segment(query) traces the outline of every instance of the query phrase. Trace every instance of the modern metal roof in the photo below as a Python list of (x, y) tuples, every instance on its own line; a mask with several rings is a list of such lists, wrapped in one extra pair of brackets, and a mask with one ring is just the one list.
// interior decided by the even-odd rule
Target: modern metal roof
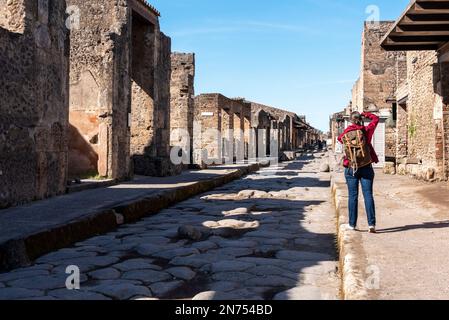
[(404, 12), (383, 39), (381, 45), (385, 50), (392, 51), (423, 50), (438, 50), (444, 45), (449, 42), (449, 0), (412, 0)]

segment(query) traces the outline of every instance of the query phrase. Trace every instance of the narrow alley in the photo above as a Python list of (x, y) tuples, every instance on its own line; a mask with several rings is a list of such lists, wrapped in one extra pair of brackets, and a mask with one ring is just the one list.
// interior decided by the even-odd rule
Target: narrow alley
[[(180, 203), (155, 215), (130, 225), (125, 225), (108, 234), (95, 237), (41, 257), (31, 266), (0, 274), (0, 299), (94, 299), (183, 299), (206, 300), (334, 300), (340, 298), (340, 284), (335, 239), (335, 212), (330, 199), (330, 173), (320, 173), (320, 168), (326, 161), (326, 153), (315, 153), (297, 160), (266, 168), (209, 192)], [(80, 290), (70, 290), (66, 288), (67, 266), (77, 266), (80, 271)]]

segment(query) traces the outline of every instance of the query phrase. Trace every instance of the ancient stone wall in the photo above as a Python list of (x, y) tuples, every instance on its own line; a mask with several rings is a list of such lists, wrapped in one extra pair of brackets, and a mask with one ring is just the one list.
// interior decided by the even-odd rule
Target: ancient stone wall
[(6, 207), (63, 193), (66, 188), (67, 164), (68, 85), (68, 69), (67, 30), (65, 26), (64, 14), (66, 7), (64, 1), (23, 0), (13, 1), (0, 0), (0, 179), (0, 208)]
[[(194, 88), (195, 66), (195, 54), (173, 53), (171, 56), (171, 66), (170, 105), (170, 129), (171, 133), (170, 146), (174, 145), (182, 147), (183, 151), (188, 150), (186, 155), (190, 160), (193, 147), (193, 129), (194, 107), (194, 97), (195, 93)], [(186, 140), (186, 132), (191, 139)]]
[(131, 39), (130, 10), (126, 0), (113, 1), (103, 0), (90, 1), (76, 0), (67, 0), (67, 4), (77, 9), (79, 13), (79, 26), (74, 26), (70, 31), (70, 121), (69, 172), (71, 176), (89, 175), (97, 173), (102, 176), (121, 180), (130, 177), (129, 150), (129, 135), (128, 116), (131, 105), (130, 59)]

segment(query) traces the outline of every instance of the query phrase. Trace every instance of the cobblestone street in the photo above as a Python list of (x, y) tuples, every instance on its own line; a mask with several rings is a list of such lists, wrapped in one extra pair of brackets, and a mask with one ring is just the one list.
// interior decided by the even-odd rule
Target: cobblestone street
[[(192, 198), (132, 225), (125, 225), (111, 233), (95, 237), (39, 258), (32, 266), (0, 274), (0, 299), (168, 299), (221, 300), (225, 299), (264, 300), (276, 300), (339, 299), (340, 286), (335, 241), (335, 215), (330, 198), (330, 173), (320, 173), (320, 167), (326, 159), (325, 154), (316, 155), (281, 164), (277, 167), (269, 167), (200, 196)], [(66, 290), (66, 268), (71, 265), (79, 266), (81, 273), (80, 290)]]

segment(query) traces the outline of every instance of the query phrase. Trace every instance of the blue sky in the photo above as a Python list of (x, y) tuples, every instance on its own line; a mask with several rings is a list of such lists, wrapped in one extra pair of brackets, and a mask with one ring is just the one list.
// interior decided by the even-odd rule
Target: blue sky
[(161, 30), (172, 38), (172, 50), (182, 52), (195, 52), (197, 65), (195, 88), (197, 94), (218, 92), (230, 97), (241, 97), (306, 115), (310, 123), (321, 130), (328, 131), (329, 114), (342, 110), (350, 100), (350, 90), (358, 76), (360, 65), (360, 46), (363, 23), (371, 14), (366, 12), (372, 4), (379, 8), (380, 20), (396, 20), (410, 1), (408, 0), (210, 0), (149, 0), (161, 13)]

